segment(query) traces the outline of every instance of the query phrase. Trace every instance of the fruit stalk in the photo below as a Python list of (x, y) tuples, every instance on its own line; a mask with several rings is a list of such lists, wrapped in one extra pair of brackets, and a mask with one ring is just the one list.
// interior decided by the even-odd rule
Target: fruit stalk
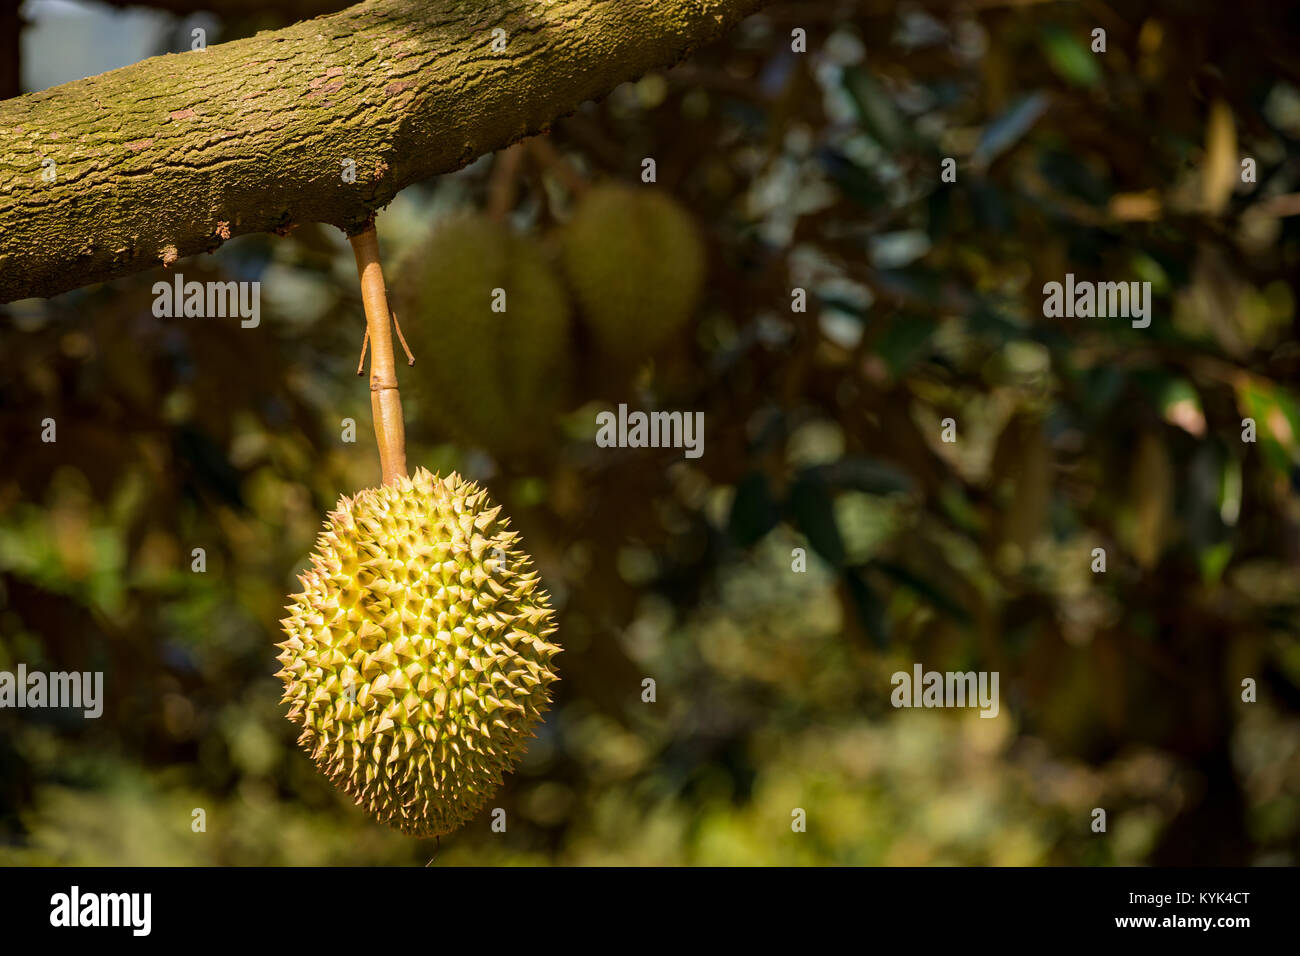
[(366, 319), (371, 358), (370, 377), (373, 422), (379, 452), (383, 483), (390, 484), (406, 476), (406, 461), (404, 423), (396, 374), (390, 321), (391, 317), (381, 265), (375, 227), (371, 225), (364, 231), (350, 238), (356, 260)]

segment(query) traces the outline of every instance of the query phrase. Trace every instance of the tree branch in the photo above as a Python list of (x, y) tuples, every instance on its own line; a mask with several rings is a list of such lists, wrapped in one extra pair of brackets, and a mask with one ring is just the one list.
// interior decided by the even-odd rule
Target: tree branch
[[(57, 293), (214, 249), (233, 235), (284, 230), (305, 220), (334, 224), (352, 236), (368, 227), (374, 213), (409, 183), (461, 168), (475, 158), (547, 128), (554, 119), (648, 70), (670, 66), (771, 0), (370, 0), (334, 14), (197, 52), (163, 55), (108, 73), (0, 103), (0, 302)], [(506, 52), (491, 50), (495, 28), (505, 30)], [(355, 182), (342, 176), (348, 160), (355, 164)]]

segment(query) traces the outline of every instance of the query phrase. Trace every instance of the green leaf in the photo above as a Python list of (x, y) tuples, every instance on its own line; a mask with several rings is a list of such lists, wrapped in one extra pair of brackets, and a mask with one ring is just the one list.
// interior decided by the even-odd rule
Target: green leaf
[(904, 146), (908, 136), (908, 129), (888, 92), (866, 71), (853, 66), (844, 71), (844, 85), (854, 103), (865, 130), (879, 143), (887, 149), (895, 150)]
[(1069, 83), (1086, 88), (1094, 88), (1101, 81), (1101, 72), (1095, 53), (1071, 33), (1059, 27), (1049, 27), (1042, 32), (1040, 41), (1045, 54), (1054, 71)]
[(1201, 551), (1198, 556), (1198, 561), (1203, 581), (1208, 584), (1218, 583), (1233, 553), (1233, 546), (1231, 541), (1222, 541)]
[(887, 575), (897, 582), (931, 603), (934, 607), (960, 623), (969, 624), (971, 619), (969, 613), (960, 605), (931, 583), (902, 565), (887, 561), (878, 560), (871, 562), (871, 566)]
[(1256, 439), (1263, 457), (1268, 464), (1279, 472), (1288, 473), (1293, 465), (1300, 464), (1300, 404), (1284, 389), (1259, 378), (1247, 378), (1237, 388), (1238, 406), (1243, 417), (1253, 418), (1256, 423)]
[(875, 352), (886, 362), (894, 376), (900, 376), (926, 353), (931, 338), (939, 323), (932, 317), (910, 312), (900, 312), (893, 317), (884, 333), (876, 343)]
[(972, 157), (973, 164), (978, 168), (985, 168), (1004, 152), (1021, 139), (1045, 112), (1049, 102), (1044, 92), (1038, 91), (1020, 98), (1003, 114), (985, 128)]
[(832, 463), (815, 466), (804, 474), (829, 488), (858, 491), (876, 495), (882, 495), (910, 491), (914, 483), (909, 475), (890, 464), (867, 456), (849, 456)]
[(877, 647), (883, 649), (889, 645), (889, 634), (885, 602), (865, 578), (861, 567), (845, 568), (843, 577), (862, 626)]
[(779, 521), (780, 510), (772, 496), (767, 476), (759, 472), (750, 472), (737, 485), (728, 522), (728, 531), (733, 540), (742, 547), (749, 547), (761, 540)]
[(818, 151), (818, 158), (827, 173), (848, 198), (866, 207), (874, 209), (886, 204), (887, 194), (884, 188), (873, 174), (836, 150), (827, 148)]
[(815, 551), (832, 566), (838, 568), (843, 566), (846, 553), (843, 541), (835, 516), (830, 490), (813, 469), (801, 474), (792, 487), (787, 505), (788, 512), (797, 528), (803, 533)]

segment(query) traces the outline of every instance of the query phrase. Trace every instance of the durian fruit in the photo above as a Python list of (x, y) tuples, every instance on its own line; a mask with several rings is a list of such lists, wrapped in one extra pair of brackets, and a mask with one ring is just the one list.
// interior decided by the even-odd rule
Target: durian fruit
[(557, 678), (550, 661), (561, 648), (550, 642), (552, 610), (528, 556), (517, 548), (517, 537), (483, 490), (453, 472), (443, 479), (421, 468), (413, 476), (342, 499), (329, 517), (283, 626), (288, 639), (279, 644), (288, 717), (303, 728), (298, 741), (328, 777), (379, 820), (412, 835), (437, 836), (457, 829), (480, 810), (521, 754), (549, 701), (549, 687)]
[[(535, 447), (546, 439), (554, 416), (563, 408), (569, 388), (571, 307), (567, 293), (538, 243), (515, 233), (507, 226), (474, 213), (442, 222), (424, 246), (403, 261), (393, 284), (395, 308), (417, 362), (401, 379), (418, 412), (427, 413), (443, 433), (503, 455)], [(494, 311), (493, 304), (504, 301), (504, 311)]]
[(706, 273), (706, 250), (689, 214), (678, 203), (652, 186), (636, 189), (616, 184), (602, 184), (589, 189), (580, 199), (572, 217), (561, 232), (562, 261), (583, 318), (601, 352), (614, 359), (635, 360), (659, 348), (687, 323), (699, 302)]

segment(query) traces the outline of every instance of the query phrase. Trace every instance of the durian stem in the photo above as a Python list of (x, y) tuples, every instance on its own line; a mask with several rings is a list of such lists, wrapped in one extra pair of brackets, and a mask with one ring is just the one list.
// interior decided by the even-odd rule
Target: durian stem
[(549, 168), (564, 187), (575, 196), (583, 195), (590, 186), (589, 181), (568, 158), (559, 152), (547, 136), (538, 136), (526, 141), (541, 164)]
[(515, 144), (497, 153), (490, 181), (487, 214), (494, 222), (504, 222), (515, 203), (519, 176), (527, 145), (525, 141)]
[(387, 301), (375, 227), (371, 225), (364, 231), (350, 238), (357, 264), (365, 313), (371, 360), (370, 381), (373, 420), (380, 459), (383, 483), (390, 484), (406, 475), (406, 461), (404, 423), (396, 374), (390, 322), (392, 318)]

